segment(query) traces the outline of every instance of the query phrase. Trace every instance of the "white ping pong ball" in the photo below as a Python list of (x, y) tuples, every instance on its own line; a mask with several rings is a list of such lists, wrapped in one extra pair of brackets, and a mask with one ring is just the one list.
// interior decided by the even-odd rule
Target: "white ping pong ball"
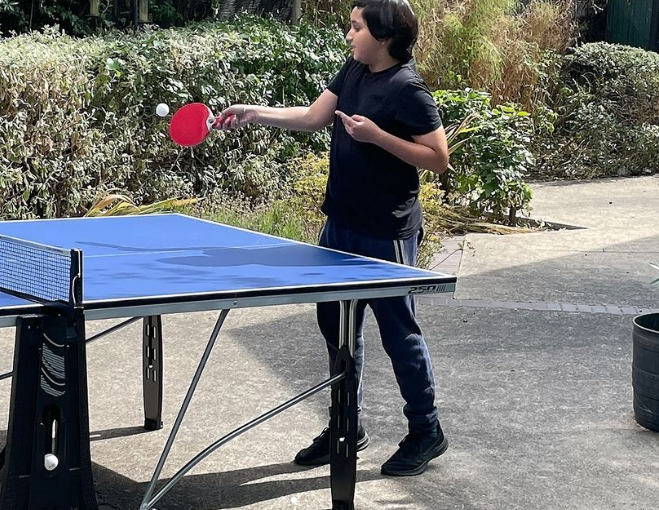
[(168, 105), (164, 103), (161, 103), (157, 105), (156, 110), (157, 115), (161, 117), (167, 116), (169, 112), (169, 108)]
[(57, 457), (53, 454), (50, 453), (45, 455), (44, 460), (44, 466), (46, 470), (51, 471), (52, 471), (57, 468), (59, 461)]

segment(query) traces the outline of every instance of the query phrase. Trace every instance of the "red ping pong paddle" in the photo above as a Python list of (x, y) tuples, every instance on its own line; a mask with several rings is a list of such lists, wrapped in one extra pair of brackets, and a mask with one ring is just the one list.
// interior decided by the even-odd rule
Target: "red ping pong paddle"
[(172, 139), (176, 144), (186, 147), (193, 147), (203, 142), (212, 129), (220, 127), (225, 119), (223, 116), (215, 117), (209, 107), (202, 103), (192, 103), (182, 107), (176, 111), (171, 120), (169, 132)]

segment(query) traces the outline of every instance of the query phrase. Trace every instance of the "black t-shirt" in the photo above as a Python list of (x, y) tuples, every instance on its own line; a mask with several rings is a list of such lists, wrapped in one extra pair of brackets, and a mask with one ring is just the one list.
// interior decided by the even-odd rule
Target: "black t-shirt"
[[(417, 169), (376, 145), (356, 141), (347, 133), (341, 120), (335, 116), (331, 139), (330, 170), (325, 199), (321, 210), (329, 217), (375, 237), (398, 239), (407, 239), (422, 226), (422, 214), (418, 198), (419, 182)], [(349, 116), (356, 114), (367, 117), (385, 131), (405, 140), (413, 141), (412, 137), (432, 132), (442, 125), (436, 105), (427, 86), (417, 73), (414, 62), (400, 63), (384, 71), (373, 73), (368, 67), (350, 58), (327, 88), (338, 97), (337, 109)]]

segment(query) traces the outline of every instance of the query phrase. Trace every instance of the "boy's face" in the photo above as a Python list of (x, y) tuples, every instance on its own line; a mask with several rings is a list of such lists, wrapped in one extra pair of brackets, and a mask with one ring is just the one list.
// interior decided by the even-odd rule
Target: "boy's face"
[(384, 55), (388, 54), (388, 43), (375, 39), (371, 34), (365, 21), (362, 16), (362, 8), (355, 7), (351, 13), (351, 28), (346, 36), (346, 40), (350, 45), (354, 59), (365, 65), (369, 65), (379, 60)]

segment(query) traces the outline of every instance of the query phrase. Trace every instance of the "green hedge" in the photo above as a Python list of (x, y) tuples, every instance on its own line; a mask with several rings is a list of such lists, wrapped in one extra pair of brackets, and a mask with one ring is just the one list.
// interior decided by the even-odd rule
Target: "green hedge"
[[(264, 127), (214, 133), (207, 142), (192, 150), (178, 148), (167, 138), (168, 119), (155, 116), (155, 105), (164, 101), (173, 110), (190, 101), (203, 101), (217, 112), (234, 101), (289, 106), (313, 102), (345, 60), (345, 46), (340, 32), (308, 26), (293, 27), (271, 20), (247, 16), (228, 23), (206, 23), (175, 30), (150, 30), (135, 35), (116, 33), (103, 37), (76, 39), (51, 31), (0, 40), (0, 193), (2, 218), (74, 216), (85, 212), (97, 196), (110, 192), (122, 192), (138, 204), (178, 197), (208, 197), (211, 201), (234, 194), (264, 202), (286, 194), (297, 158), (327, 150), (329, 131), (311, 134), (295, 133)], [(435, 93), (446, 126), (475, 113), (478, 129), (466, 145), (452, 156), (451, 197), (455, 203), (467, 204), (478, 213), (494, 213), (498, 218), (527, 207), (531, 194), (523, 179), (531, 157), (526, 148), (529, 119), (515, 104), (492, 108), (488, 93), (464, 91)]]
[(155, 105), (164, 101), (173, 110), (188, 102), (203, 101), (216, 112), (234, 102), (280, 105), (310, 104), (346, 60), (341, 32), (331, 29), (318, 29), (304, 24), (297, 28), (267, 19), (245, 16), (228, 23), (204, 23), (177, 30), (150, 30), (134, 35), (115, 33), (107, 36), (76, 39), (51, 31), (0, 40), (0, 195), (3, 218), (68, 216), (82, 213), (99, 193), (120, 189), (139, 203), (177, 196), (206, 196), (220, 188), (260, 197), (276, 194), (286, 183), (286, 162), (310, 149), (318, 151), (327, 147), (328, 133), (296, 134), (265, 127), (215, 134), (208, 142), (192, 150), (177, 148), (167, 137), (168, 120), (155, 116)]
[(580, 46), (564, 58), (560, 85), (553, 108), (558, 116), (553, 134), (549, 132), (536, 137), (534, 151), (539, 158), (536, 173), (545, 175), (584, 178), (592, 177), (637, 175), (659, 171), (659, 68), (659, 55), (642, 49), (605, 43), (593, 43)]

